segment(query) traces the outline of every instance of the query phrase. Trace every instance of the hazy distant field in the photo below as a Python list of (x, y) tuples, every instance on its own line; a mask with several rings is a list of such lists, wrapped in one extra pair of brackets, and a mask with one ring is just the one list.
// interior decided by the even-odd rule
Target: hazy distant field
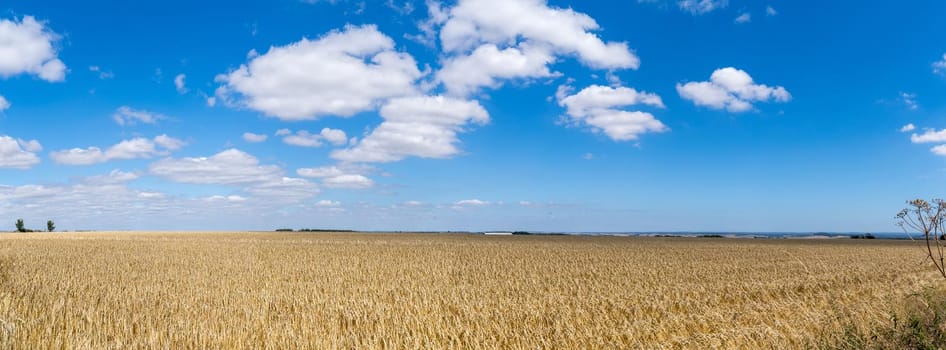
[(917, 245), (910, 242), (851, 240), (759, 240), (652, 238), (441, 235), (254, 233), (46, 233), (0, 235), (0, 344), (4, 348), (119, 348), (136, 347), (185, 348), (230, 347), (283, 349), (304, 347), (343, 348), (612, 348), (801, 347), (837, 344), (852, 334), (868, 334), (891, 321), (890, 310), (909, 293), (934, 280)]

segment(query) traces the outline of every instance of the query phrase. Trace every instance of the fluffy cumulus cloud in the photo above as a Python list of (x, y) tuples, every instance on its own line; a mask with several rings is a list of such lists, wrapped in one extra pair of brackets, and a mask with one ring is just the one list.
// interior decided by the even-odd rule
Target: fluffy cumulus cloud
[(728, 0), (681, 0), (677, 2), (679, 8), (685, 11), (696, 15), (708, 13), (718, 9), (725, 8), (728, 4)]
[(771, 87), (763, 84), (756, 84), (747, 72), (731, 67), (714, 70), (709, 81), (691, 82), (684, 84), (677, 84), (676, 88), (680, 96), (695, 103), (696, 105), (708, 107), (714, 109), (725, 109), (731, 112), (745, 112), (753, 109), (753, 102), (764, 102), (772, 100), (776, 102), (787, 102), (791, 100), (791, 94), (782, 86)]
[(34, 140), (29, 140), (15, 139), (9, 136), (0, 136), (0, 168), (28, 169), (40, 162), (40, 158), (35, 154), (43, 149), (38, 141)]
[(570, 122), (590, 126), (593, 130), (602, 132), (615, 141), (637, 140), (640, 134), (651, 132), (659, 133), (670, 130), (650, 113), (639, 111), (627, 111), (626, 107), (641, 105), (649, 106), (655, 108), (664, 108), (664, 104), (658, 95), (645, 92), (640, 92), (632, 88), (592, 85), (573, 95), (559, 94), (559, 104), (566, 108), (566, 112)]
[(350, 26), (341, 31), (334, 31), (316, 40), (303, 39), (290, 45), (270, 48), (267, 53), (254, 57), (234, 71), (218, 76), (216, 80), (222, 84), (216, 91), (217, 97), (234, 104), (252, 109), (283, 120), (309, 120), (328, 115), (347, 117), (363, 111), (374, 109), (380, 101), (388, 98), (412, 94), (416, 91), (414, 84), (422, 75), (410, 54), (396, 51), (393, 40), (379, 31), (373, 24), (358, 27)]
[(187, 144), (182, 140), (171, 137), (165, 134), (163, 134), (154, 138), (154, 143), (159, 146), (165, 149), (170, 151), (174, 151), (180, 149)]
[(174, 79), (174, 84), (176, 89), (179, 94), (184, 94), (188, 92), (189, 90), (186, 86), (186, 75), (184, 74), (178, 74)]
[(8, 77), (20, 74), (32, 74), (44, 80), (52, 82), (64, 81), (66, 72), (66, 65), (59, 59), (55, 45), (60, 37), (52, 31), (43, 23), (30, 16), (25, 16), (21, 19), (6, 19), (0, 20), (0, 76)]
[(115, 112), (112, 117), (116, 123), (123, 126), (128, 125), (134, 125), (139, 123), (148, 124), (154, 124), (161, 120), (167, 119), (168, 117), (161, 114), (143, 110), (139, 110), (133, 109), (127, 106), (121, 106)]
[(268, 136), (264, 134), (258, 134), (249, 132), (245, 132), (242, 136), (242, 137), (246, 142), (255, 143), (259, 143), (263, 142), (267, 140)]
[(140, 174), (133, 172), (125, 172), (118, 169), (114, 169), (107, 174), (93, 176), (87, 177), (82, 180), (82, 183), (89, 184), (109, 184), (126, 183), (140, 178)]
[(257, 158), (245, 152), (235, 149), (229, 149), (208, 157), (165, 158), (149, 165), (148, 174), (181, 183), (227, 185), (241, 186), (245, 193), (257, 197), (277, 198), (281, 200), (297, 200), (315, 196), (318, 192), (318, 188), (312, 183), (304, 179), (287, 177), (283, 176), (284, 172), (278, 165), (262, 165)]
[[(67, 185), (44, 185), (0, 186), (0, 210), (25, 217), (27, 225), (37, 224), (49, 218), (55, 218), (60, 227), (71, 225), (73, 229), (86, 227), (74, 227), (87, 218), (95, 218), (81, 223), (107, 222), (112, 225), (123, 217), (140, 217), (161, 209), (164, 196), (158, 196), (156, 192), (143, 192), (132, 190), (120, 182), (99, 183), (84, 180), (78, 183)], [(63, 225), (63, 220), (69, 223)]]
[(734, 21), (736, 23), (747, 23), (751, 22), (752, 18), (750, 13), (746, 12), (744, 12), (735, 18)]
[(443, 84), (447, 90), (456, 95), (465, 95), (475, 91), (481, 87), (487, 87), (494, 88), (499, 86), (502, 80), (520, 78), (540, 78), (553, 76), (548, 67), (555, 59), (547, 48), (539, 46), (527, 45), (520, 47), (511, 47), (500, 50), (495, 44), (485, 44), (475, 49), (470, 55), (461, 55), (447, 59), (443, 67), (436, 75), (436, 79)]
[(946, 54), (943, 54), (942, 59), (943, 60), (936, 61), (932, 64), (933, 72), (937, 74), (939, 74), (946, 75)]
[(315, 206), (320, 207), (334, 208), (341, 207), (341, 203), (339, 201), (327, 200), (321, 200), (317, 202), (316, 201)]
[[(910, 138), (911, 142), (919, 144), (924, 143), (941, 143), (930, 148), (931, 152), (937, 155), (946, 156), (946, 143), (946, 133), (946, 129), (937, 130), (933, 129), (925, 129), (924, 132), (919, 134), (913, 133)], [(902, 132), (909, 132), (915, 130), (916, 128), (912, 123), (904, 126), (899, 130)]]
[(321, 179), (322, 185), (329, 188), (366, 189), (374, 186), (374, 181), (360, 173), (365, 169), (334, 166), (325, 166), (314, 168), (303, 168), (297, 169), (297, 175), (304, 177)]
[(930, 151), (935, 154), (941, 156), (946, 156), (946, 145), (938, 145), (931, 148)]
[(345, 144), (348, 140), (345, 132), (339, 129), (323, 128), (320, 132), (321, 138), (332, 144), (337, 146)]
[(343, 145), (347, 142), (347, 137), (344, 131), (336, 129), (324, 128), (317, 134), (308, 132), (304, 130), (300, 130), (293, 133), (287, 129), (281, 129), (277, 132), (277, 136), (282, 136), (284, 143), (291, 145), (303, 147), (321, 147), (324, 140), (336, 146)]
[(440, 36), (443, 47), (446, 51), (453, 52), (471, 50), (482, 44), (490, 43), (512, 45), (521, 40), (538, 45), (544, 45), (559, 53), (577, 55), (584, 63), (597, 68), (636, 68), (640, 65), (638, 57), (632, 53), (625, 42), (604, 42), (591, 31), (599, 29), (597, 22), (588, 15), (569, 9), (549, 7), (545, 0), (461, 0), (456, 6), (450, 9), (449, 18), (442, 27)]
[(169, 179), (176, 182), (198, 184), (224, 184), (222, 185), (262, 182), (281, 177), (282, 171), (277, 165), (260, 165), (259, 160), (252, 155), (236, 149), (229, 149), (208, 157), (167, 158), (152, 163), (149, 167), (150, 174)]
[(555, 62), (560, 55), (577, 57), (582, 63), (593, 68), (608, 69), (635, 69), (639, 67), (639, 58), (630, 50), (626, 42), (605, 42), (594, 33), (599, 27), (596, 21), (588, 15), (569, 9), (550, 7), (545, 0), (462, 0), (448, 10), (441, 10), (438, 5), (431, 10), (431, 18), (420, 27), (423, 31), (430, 32), (432, 23), (442, 24), (440, 35), (442, 46), (447, 55), (443, 63), (443, 68), (436, 75), (437, 82), (442, 83), (451, 95), (462, 96), (476, 91), (482, 87), (498, 87), (503, 80), (544, 78), (557, 75), (549, 70), (548, 65)]
[[(916, 143), (937, 143), (946, 142), (946, 129), (939, 130), (931, 129), (927, 129), (921, 134), (911, 134), (911, 142)], [(912, 124), (907, 125), (912, 127)]]
[(140, 137), (122, 141), (104, 150), (98, 147), (78, 148), (51, 152), (50, 156), (56, 163), (70, 165), (87, 165), (107, 162), (114, 160), (143, 159), (167, 155), (172, 151), (178, 150), (186, 144), (184, 141), (165, 135), (160, 135), (152, 139)]
[(455, 205), (460, 206), (483, 206), (488, 205), (491, 203), (489, 201), (485, 201), (477, 199), (467, 199), (465, 200), (461, 200), (454, 203)]
[[(208, 196), (184, 196), (147, 189), (133, 189), (129, 182), (139, 178), (142, 174), (114, 170), (106, 174), (82, 178), (68, 184), (55, 184), (10, 186), (0, 185), (0, 211), (16, 214), (25, 219), (27, 225), (40, 224), (51, 217), (62, 229), (191, 229), (197, 225), (213, 224), (217, 229), (272, 229), (261, 225), (264, 217), (280, 217), (283, 221), (285, 213), (303, 208), (307, 205), (306, 201), (316, 192), (312, 185), (301, 179), (279, 179), (234, 193), (217, 194)], [(294, 217), (305, 222), (311, 213), (302, 213)], [(176, 219), (169, 221), (168, 216)]]
[[(493, 204), (492, 202), (478, 199), (467, 199), (463, 200), (459, 200), (448, 206), (450, 209), (457, 210), (461, 210), (468, 209), (485, 207)], [(501, 203), (496, 204), (502, 204)]]
[(347, 174), (339, 176), (327, 178), (322, 180), (322, 184), (326, 187), (331, 188), (341, 188), (360, 189), (369, 188), (373, 186), (375, 182), (363, 175), (357, 174)]
[(460, 152), (457, 146), (458, 141), (457, 134), (463, 131), (468, 124), (486, 124), (489, 120), (489, 116), (485, 109), (477, 102), (441, 96), (422, 96), (392, 99), (380, 109), (380, 114), (385, 120), (351, 148), (333, 151), (331, 157), (338, 160), (350, 162), (389, 162), (396, 161), (412, 156), (424, 158), (448, 158)]

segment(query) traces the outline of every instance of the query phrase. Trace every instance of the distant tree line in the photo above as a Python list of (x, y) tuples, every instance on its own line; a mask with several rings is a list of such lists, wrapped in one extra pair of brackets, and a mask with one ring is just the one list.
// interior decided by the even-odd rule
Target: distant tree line
[(15, 226), (17, 232), (23, 232), (21, 233), (30, 232), (51, 232), (55, 231), (56, 227), (54, 221), (50, 220), (47, 221), (47, 227), (46, 231), (30, 229), (26, 228), (24, 220), (22, 218), (16, 220)]
[(316, 229), (304, 228), (296, 230), (289, 228), (280, 228), (275, 230), (277, 232), (354, 232), (354, 230), (331, 229)]

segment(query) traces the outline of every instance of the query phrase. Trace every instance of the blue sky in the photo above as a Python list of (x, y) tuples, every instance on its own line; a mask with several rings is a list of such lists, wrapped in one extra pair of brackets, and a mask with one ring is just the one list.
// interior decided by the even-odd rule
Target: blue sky
[(81, 1), (13, 1), (0, 4), (0, 218), (21, 218), (36, 228), (53, 218), (61, 229), (245, 230), (302, 227), (377, 230), (730, 231), (895, 231), (893, 216), (912, 197), (943, 197), (946, 169), (946, 55), (945, 3), (933, 1), (902, 2), (675, 1), (554, 1), (532, 0), (389, 1), (149, 2)]

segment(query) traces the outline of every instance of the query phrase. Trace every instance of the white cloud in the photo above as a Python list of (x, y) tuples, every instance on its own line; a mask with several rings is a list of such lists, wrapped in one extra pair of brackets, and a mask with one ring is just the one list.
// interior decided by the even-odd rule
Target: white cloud
[(685, 84), (677, 84), (676, 88), (681, 97), (693, 101), (696, 105), (708, 107), (714, 109), (725, 109), (731, 112), (745, 112), (753, 109), (752, 102), (763, 102), (771, 100), (778, 102), (786, 102), (791, 100), (791, 95), (783, 86), (770, 87), (766, 85), (756, 84), (747, 72), (731, 67), (714, 70), (709, 81), (695, 82), (689, 82)]
[(343, 145), (348, 142), (347, 136), (345, 132), (341, 130), (328, 128), (323, 128), (320, 132), (320, 136), (325, 140), (334, 145)]
[(435, 0), (426, 0), (425, 4), (428, 10), (428, 17), (424, 20), (416, 24), (421, 33), (416, 35), (405, 34), (406, 38), (416, 41), (428, 47), (434, 47), (437, 34), (437, 27), (446, 22), (449, 17), (448, 13), (442, 7), (440, 2)]
[(500, 79), (531, 78), (553, 77), (547, 66), (555, 60), (547, 48), (533, 45), (522, 45), (501, 50), (494, 44), (484, 44), (474, 50), (471, 54), (455, 56), (447, 59), (444, 63), (443, 68), (435, 74), (437, 81), (441, 82), (452, 95), (463, 96), (476, 91), (480, 87), (497, 88), (500, 84)]
[(0, 76), (7, 77), (25, 73), (35, 75), (44, 80), (52, 82), (64, 81), (67, 66), (59, 59), (55, 44), (59, 40), (59, 36), (53, 32), (44, 23), (37, 21), (33, 16), (24, 16), (20, 21), (6, 19), (0, 20)]
[(311, 178), (320, 178), (323, 186), (331, 188), (363, 189), (373, 187), (375, 182), (358, 172), (365, 169), (342, 168), (335, 166), (325, 166), (316, 168), (301, 168), (296, 170), (299, 176)]
[(86, 165), (106, 162), (107, 159), (103, 151), (97, 147), (90, 147), (86, 149), (75, 148), (66, 150), (50, 152), (50, 156), (54, 162), (61, 164), (74, 165)]
[(658, 95), (646, 92), (640, 92), (634, 89), (625, 87), (615, 87), (596, 85), (592, 85), (571, 96), (566, 96), (562, 98), (561, 104), (567, 107), (570, 114), (580, 115), (589, 114), (598, 109), (606, 109), (621, 106), (627, 106), (641, 104), (659, 108), (665, 108), (662, 100)]
[(909, 123), (900, 128), (900, 132), (910, 132), (915, 130), (916, 128), (914, 124), (910, 123)]
[(341, 203), (337, 201), (327, 200), (321, 200), (317, 202), (314, 204), (318, 207), (340, 207)]
[(320, 147), (322, 144), (320, 135), (314, 134), (310, 134), (308, 131), (302, 130), (293, 134), (283, 137), (283, 142), (287, 144), (302, 147)]
[(226, 196), (220, 195), (213, 195), (215, 196), (206, 197), (205, 200), (212, 202), (218, 202), (222, 201), (229, 202), (244, 202), (248, 199), (242, 196), (236, 195), (230, 195)]
[(254, 197), (264, 197), (268, 200), (283, 202), (292, 202), (311, 197), (320, 193), (316, 185), (304, 179), (287, 177), (283, 176), (284, 171), (276, 165), (262, 165), (256, 157), (236, 149), (229, 149), (208, 157), (167, 158), (152, 163), (147, 170), (149, 174), (180, 183), (242, 186), (242, 191)]
[(943, 56), (942, 60), (938, 61), (937, 61), (932, 64), (933, 72), (937, 74), (941, 74), (946, 75), (946, 54), (943, 54)]
[[(129, 182), (142, 174), (114, 170), (107, 174), (78, 179), (72, 184), (55, 184), (11, 186), (0, 185), (0, 211), (25, 218), (28, 227), (52, 218), (61, 229), (137, 230), (154, 229), (166, 229), (181, 230), (200, 226), (226, 230), (243, 229), (272, 229), (271, 223), (291, 221), (296, 225), (317, 220), (310, 201), (318, 192), (317, 186), (303, 179), (274, 176), (265, 178), (266, 181), (236, 184), (232, 192), (225, 192), (219, 195), (194, 197), (167, 193), (150, 189), (132, 189)], [(147, 185), (135, 182), (135, 186)]]
[(401, 5), (396, 4), (394, 0), (388, 0), (385, 2), (385, 6), (386, 6), (397, 13), (398, 15), (405, 16), (410, 15), (414, 10), (414, 6), (412, 1), (408, 0), (403, 2), (403, 4)]
[(28, 141), (15, 139), (9, 136), (0, 136), (0, 168), (28, 169), (40, 162), (40, 158), (35, 154), (43, 149), (37, 140)]
[(766, 15), (769, 16), (773, 16), (777, 15), (777, 11), (771, 6), (767, 6), (766, 9)]
[(94, 66), (89, 66), (89, 71), (94, 72), (98, 74), (99, 79), (105, 80), (106, 79), (110, 79), (114, 77), (114, 75), (112, 72), (103, 70), (98, 66), (96, 66), (92, 65)]
[(321, 178), (334, 177), (346, 174), (347, 172), (335, 166), (322, 166), (324, 167), (312, 168), (303, 168), (297, 169), (297, 174), (300, 176), (314, 178)]
[(380, 109), (380, 115), (384, 118), (384, 122), (363, 138), (353, 147), (347, 149), (332, 151), (331, 157), (338, 160), (353, 162), (390, 162), (413, 156), (425, 158), (448, 158), (460, 152), (456, 145), (458, 141), (457, 134), (463, 131), (463, 127), (469, 123), (484, 124), (489, 121), (489, 116), (485, 109), (477, 102), (438, 96), (424, 96), (392, 99)]
[(745, 12), (735, 18), (734, 22), (737, 23), (747, 23), (751, 22), (752, 18), (751, 19), (751, 14), (747, 12)]
[(1, 112), (9, 108), (10, 107), (10, 103), (8, 101), (4, 96), (0, 95), (0, 112)]
[(159, 192), (143, 191), (141, 191), (137, 193), (137, 197), (141, 199), (159, 199), (164, 198), (167, 196), (163, 193)]
[(258, 159), (242, 151), (235, 149), (229, 149), (208, 157), (192, 158), (188, 157), (176, 159), (168, 158), (156, 161), (149, 166), (149, 173), (153, 175), (163, 177), (176, 182), (199, 184), (242, 184), (258, 182), (264, 182), (281, 177), (282, 171), (277, 165), (260, 165)]
[(491, 204), (489, 201), (485, 201), (477, 199), (467, 199), (465, 200), (461, 200), (454, 203), (455, 206), (474, 206), (472, 207), (485, 206)]
[(639, 92), (633, 89), (625, 87), (612, 87), (596, 85), (592, 85), (573, 95), (561, 97), (558, 103), (567, 109), (567, 113), (572, 123), (583, 123), (589, 126), (594, 130), (602, 132), (615, 141), (637, 140), (640, 134), (651, 132), (664, 132), (670, 130), (665, 125), (654, 117), (651, 113), (636, 111), (627, 111), (619, 108), (641, 104), (663, 109), (664, 105), (659, 95), (645, 92)]
[(369, 188), (374, 186), (374, 182), (370, 179), (363, 175), (355, 174), (346, 174), (338, 176), (325, 178), (322, 181), (323, 186), (330, 188), (337, 188), (360, 189)]
[(334, 145), (344, 145), (347, 141), (347, 137), (344, 131), (336, 129), (327, 128), (323, 128), (319, 134), (313, 134), (304, 130), (297, 131), (293, 133), (287, 129), (281, 129), (276, 132), (277, 136), (283, 136), (283, 142), (290, 145), (305, 147), (321, 147), (323, 139)]
[(940, 156), (946, 156), (946, 145), (937, 145), (939, 146), (935, 146), (930, 149), (932, 153), (933, 153)]
[(940, 130), (928, 129), (922, 134), (911, 134), (911, 142), (916, 143), (933, 143), (946, 142), (946, 129)]
[(725, 8), (728, 4), (728, 0), (682, 0), (678, 2), (678, 6), (683, 10), (695, 15), (703, 14), (711, 12), (717, 9)]
[(387, 98), (413, 94), (416, 90), (413, 83), (422, 75), (410, 54), (394, 51), (394, 40), (379, 32), (373, 24), (359, 27), (349, 26), (342, 31), (333, 31), (316, 40), (303, 39), (287, 46), (273, 47), (266, 53), (254, 58), (234, 71), (218, 76), (217, 81), (223, 84), (217, 91), (217, 96), (229, 101), (283, 120), (309, 120), (328, 115), (347, 117), (363, 111), (374, 109), (379, 101)]
[(249, 132), (245, 132), (242, 136), (243, 139), (247, 142), (254, 143), (258, 143), (263, 142), (267, 140), (268, 136), (264, 134), (257, 134)]
[(186, 142), (169, 136), (165, 134), (163, 134), (154, 138), (154, 142), (159, 146), (171, 151), (177, 150), (181, 148), (186, 145)]
[(29, 140), (17, 139), (18, 144), (27, 152), (39, 152), (43, 150), (42, 145), (36, 140)]
[(115, 112), (112, 117), (115, 122), (120, 125), (134, 125), (138, 123), (154, 124), (161, 120), (168, 119), (168, 117), (161, 114), (142, 110), (136, 110), (126, 106), (121, 106)]
[(130, 172), (124, 172), (118, 169), (114, 169), (107, 174), (88, 177), (83, 179), (82, 183), (89, 184), (96, 184), (100, 185), (125, 183), (139, 178), (141, 174)]
[(145, 138), (136, 138), (122, 141), (108, 149), (105, 153), (106, 160), (117, 159), (125, 159), (148, 158), (159, 153), (156, 146), (156, 142)]
[(174, 82), (177, 92), (180, 94), (184, 94), (188, 92), (189, 90), (186, 86), (186, 81), (185, 83), (186, 75), (184, 74), (179, 74), (174, 78)]
[(107, 162), (113, 160), (143, 159), (166, 155), (171, 151), (177, 150), (187, 144), (183, 141), (166, 135), (159, 135), (153, 139), (149, 139), (140, 137), (122, 141), (104, 151), (100, 147), (76, 148), (51, 152), (50, 156), (55, 163), (70, 165), (87, 165)]
[(914, 93), (910, 93), (900, 92), (899, 97), (900, 100), (908, 110), (917, 110), (919, 107), (918, 103), (916, 99), (917, 95)]
[(269, 179), (264, 182), (252, 183), (247, 187), (242, 190), (255, 197), (263, 197), (275, 202), (295, 202), (315, 196), (320, 192), (316, 185), (304, 179), (285, 177), (274, 179)]
[(639, 58), (630, 51), (624, 42), (604, 42), (596, 35), (591, 32), (600, 28), (595, 20), (588, 15), (569, 9), (549, 7), (545, 0), (461, 0), (457, 5), (449, 10), (449, 18), (443, 26), (440, 35), (441, 41), (445, 51), (454, 53), (472, 50), (482, 44), (490, 43), (504, 46), (517, 44), (520, 40), (535, 45), (545, 46), (557, 53), (577, 55), (581, 61), (592, 67), (613, 69), (624, 68), (636, 69), (639, 65)]
[(0, 210), (7, 212), (17, 212), (25, 217), (27, 225), (51, 218), (55, 219), (59, 227), (67, 227), (65, 223), (81, 221), (85, 218), (94, 218), (93, 221), (112, 223), (111, 219), (123, 217), (140, 217), (162, 207), (156, 200), (161, 200), (163, 196), (154, 195), (154, 192), (141, 192), (128, 189), (123, 183), (94, 183), (84, 181), (73, 185), (44, 185), (0, 186)]

